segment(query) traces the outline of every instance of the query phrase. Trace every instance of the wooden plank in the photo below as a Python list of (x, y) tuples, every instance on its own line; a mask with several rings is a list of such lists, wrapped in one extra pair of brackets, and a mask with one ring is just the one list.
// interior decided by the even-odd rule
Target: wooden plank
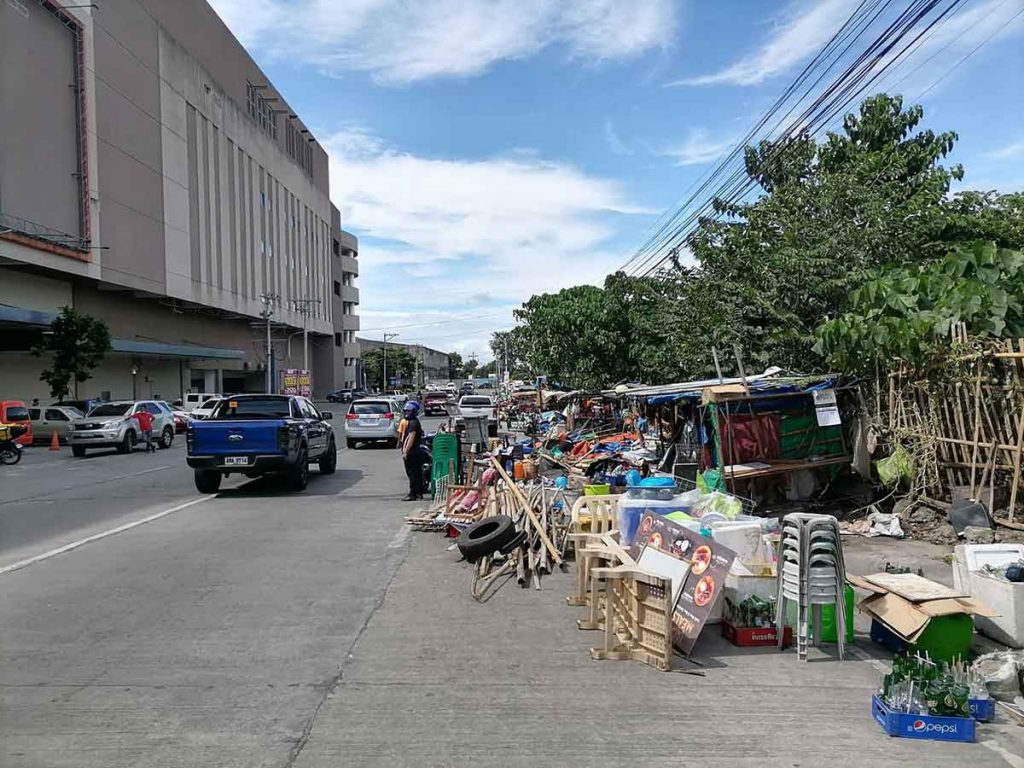
[(496, 458), (492, 456), (491, 461), (501, 477), (520, 503), (521, 509), (527, 516), (557, 566), (562, 564), (562, 557), (542, 526), (531, 507), (519, 488), (509, 476)]
[(979, 361), (974, 392), (974, 422), (973, 441), (971, 463), (971, 477), (970, 481), (972, 497), (974, 494), (976, 475), (976, 466), (978, 459), (979, 444), (981, 439), (981, 394), (982, 372), (982, 363)]
[(951, 598), (968, 597), (966, 593), (956, 591), (950, 588), (912, 573), (897, 574), (881, 573), (865, 575), (864, 579), (905, 599), (914, 602)]
[(1024, 531), (1024, 524), (1019, 523), (1003, 518), (994, 517), (994, 522), (998, 525), (1020, 531)]

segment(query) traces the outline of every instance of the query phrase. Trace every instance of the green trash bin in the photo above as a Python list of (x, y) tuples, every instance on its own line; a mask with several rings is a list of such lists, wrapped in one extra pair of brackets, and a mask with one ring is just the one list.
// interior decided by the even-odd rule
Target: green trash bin
[[(827, 643), (836, 643), (838, 639), (836, 613), (836, 606), (831, 604), (822, 606), (822, 619), (821, 624), (822, 636), (821, 641)], [(855, 594), (853, 588), (847, 583), (844, 590), (846, 607), (846, 642), (852, 644), (854, 640), (854, 610)]]

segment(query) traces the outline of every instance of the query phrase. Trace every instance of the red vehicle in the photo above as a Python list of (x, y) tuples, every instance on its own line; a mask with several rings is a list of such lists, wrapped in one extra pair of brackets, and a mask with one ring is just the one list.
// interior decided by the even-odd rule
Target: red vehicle
[(424, 415), (432, 415), (436, 413), (447, 415), (447, 407), (449, 399), (447, 392), (427, 392), (424, 396), (422, 406)]
[(26, 428), (26, 432), (19, 437), (15, 439), (15, 442), (23, 446), (30, 446), (33, 440), (31, 419), (28, 410), (23, 402), (14, 400), (8, 400), (4, 401), (0, 401), (0, 424), (17, 424)]

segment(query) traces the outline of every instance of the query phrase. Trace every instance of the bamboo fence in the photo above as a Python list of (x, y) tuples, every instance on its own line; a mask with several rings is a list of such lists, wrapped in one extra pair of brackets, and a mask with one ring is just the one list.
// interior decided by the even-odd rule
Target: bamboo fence
[(941, 365), (933, 366), (925, 373), (896, 369), (888, 374), (887, 388), (880, 379), (876, 383), (874, 419), (891, 445), (902, 444), (913, 458), (917, 474), (915, 490), (937, 498), (951, 499), (957, 495), (986, 501), (990, 510), (1005, 509), (1007, 517), (996, 521), (1018, 528), (1016, 509), (1018, 500), (1024, 501), (1020, 492), (1022, 456), (1024, 445), (1024, 339), (992, 341), (970, 340), (961, 329), (955, 329), (951, 346)]

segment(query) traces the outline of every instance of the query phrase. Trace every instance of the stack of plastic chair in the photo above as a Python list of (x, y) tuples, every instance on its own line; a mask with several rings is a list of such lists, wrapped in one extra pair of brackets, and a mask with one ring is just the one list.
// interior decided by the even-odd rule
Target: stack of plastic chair
[(454, 484), (458, 482), (459, 454), (459, 448), (458, 437), (453, 433), (438, 432), (433, 438), (432, 445), (431, 485), (430, 489), (434, 499), (438, 499), (438, 481), (442, 478), (447, 478), (447, 483)]
[(786, 614), (786, 600), (797, 605), (797, 621), (794, 632), (799, 660), (806, 661), (808, 640), (811, 635), (809, 621), (813, 623), (813, 636), (815, 645), (820, 645), (822, 605), (835, 605), (839, 659), (844, 658), (847, 621), (853, 619), (845, 614), (845, 570), (840, 533), (836, 518), (829, 515), (794, 513), (786, 516), (783, 521), (778, 565), (776, 619), (779, 647), (783, 646)]

